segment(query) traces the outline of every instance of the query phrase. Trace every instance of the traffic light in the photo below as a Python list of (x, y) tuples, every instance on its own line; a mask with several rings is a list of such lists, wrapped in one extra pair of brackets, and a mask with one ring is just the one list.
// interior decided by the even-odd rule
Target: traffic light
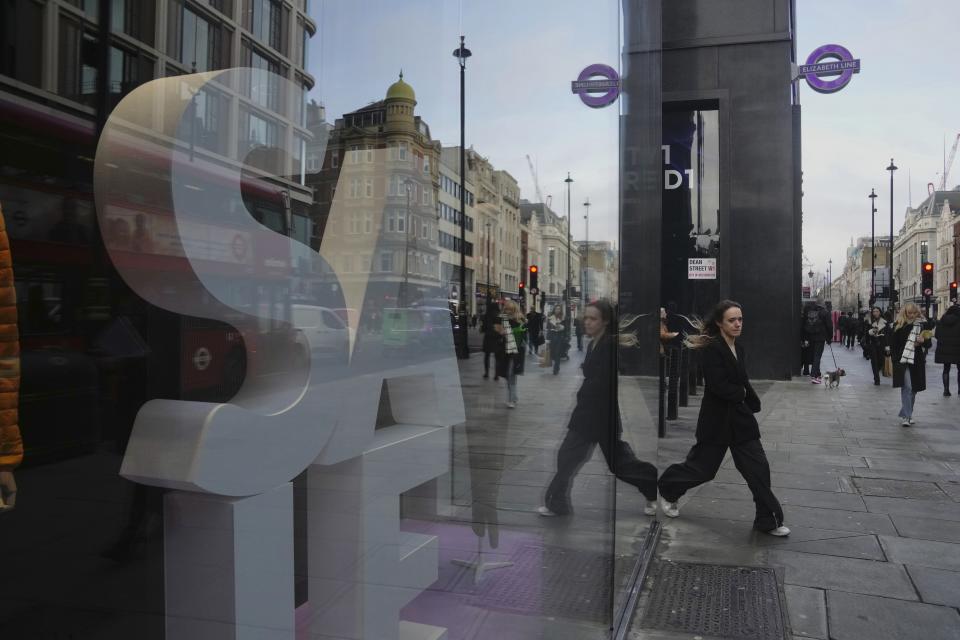
[(525, 287), (525, 283), (522, 281), (520, 281), (519, 284), (519, 291), (520, 293), (524, 293)]
[(953, 303), (958, 301), (958, 281), (952, 281), (949, 286), (949, 298)]
[(532, 290), (538, 290), (538, 278), (539, 270), (537, 265), (529, 265), (529, 285)]
[(921, 279), (921, 285), (922, 293), (925, 297), (929, 297), (933, 295), (934, 283), (933, 285), (934, 265), (932, 262), (922, 262)]

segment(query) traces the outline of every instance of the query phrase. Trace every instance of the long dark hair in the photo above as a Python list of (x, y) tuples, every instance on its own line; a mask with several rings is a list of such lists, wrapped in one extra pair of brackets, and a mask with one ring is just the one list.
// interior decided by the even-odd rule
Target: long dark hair
[(615, 322), (617, 312), (613, 305), (607, 300), (601, 298), (587, 304), (584, 309), (592, 307), (596, 309), (600, 314), (604, 327), (604, 336), (610, 336), (615, 337), (617, 342), (620, 346), (629, 347), (637, 346), (638, 342), (635, 332), (629, 331), (628, 327), (637, 318), (633, 316), (622, 318), (620, 322)]
[(720, 333), (719, 325), (722, 321), (727, 310), (734, 308), (742, 310), (742, 306), (737, 302), (730, 300), (722, 300), (715, 305), (704, 320), (697, 319), (692, 322), (693, 326), (698, 330), (697, 334), (686, 337), (683, 344), (692, 349), (698, 349), (703, 348), (713, 343), (719, 339)]

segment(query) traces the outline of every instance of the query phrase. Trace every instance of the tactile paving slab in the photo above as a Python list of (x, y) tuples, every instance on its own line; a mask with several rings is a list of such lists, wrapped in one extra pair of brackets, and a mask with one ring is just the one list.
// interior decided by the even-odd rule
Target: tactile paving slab
[(649, 629), (741, 640), (784, 640), (786, 636), (783, 605), (775, 573), (771, 568), (745, 567), (676, 562), (661, 562), (652, 586), (640, 627)]

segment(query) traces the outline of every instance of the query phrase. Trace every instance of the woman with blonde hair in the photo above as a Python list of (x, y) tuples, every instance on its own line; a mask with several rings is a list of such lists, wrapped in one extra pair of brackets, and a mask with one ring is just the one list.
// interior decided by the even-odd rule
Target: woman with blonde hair
[(507, 382), (507, 408), (515, 408), (518, 401), (517, 386), (517, 376), (523, 374), (525, 358), (526, 330), (525, 319), (517, 303), (509, 299), (504, 301), (499, 322), (493, 327), (502, 336), (496, 357), (496, 376), (505, 378)]
[(929, 335), (924, 332), (924, 322), (919, 308), (914, 302), (907, 302), (901, 309), (892, 331), (889, 336), (889, 345), (886, 351), (892, 356), (893, 372), (893, 388), (901, 388), (901, 408), (898, 415), (901, 420), (901, 426), (910, 428), (914, 423), (912, 416), (917, 393), (926, 390), (925, 367), (926, 352), (932, 345)]
[(659, 479), (660, 505), (667, 517), (679, 517), (677, 502), (688, 490), (714, 479), (729, 448), (736, 467), (747, 483), (755, 504), (754, 528), (774, 536), (788, 536), (791, 530), (783, 525), (784, 516), (780, 504), (772, 491), (769, 464), (760, 440), (759, 426), (754, 414), (761, 410), (760, 400), (748, 378), (743, 347), (736, 341), (742, 332), (743, 316), (741, 305), (733, 301), (725, 300), (718, 303), (703, 322), (693, 323), (700, 331), (684, 340), (688, 347), (699, 350), (705, 384), (696, 433), (696, 441), (685, 461), (668, 467)]

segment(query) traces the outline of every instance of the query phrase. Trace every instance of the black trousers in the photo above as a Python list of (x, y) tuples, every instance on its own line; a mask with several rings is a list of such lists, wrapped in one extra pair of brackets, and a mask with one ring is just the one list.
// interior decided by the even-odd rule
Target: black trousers
[(879, 382), (885, 356), (885, 352), (882, 346), (876, 345), (870, 345), (871, 364), (872, 372), (873, 372), (874, 382)]
[(557, 471), (546, 492), (545, 506), (555, 513), (563, 515), (571, 511), (570, 491), (574, 477), (593, 454), (595, 446), (599, 444), (610, 471), (619, 479), (635, 487), (651, 502), (657, 499), (657, 469), (653, 464), (639, 460), (626, 442), (619, 436), (612, 440), (608, 437), (598, 441), (570, 429), (557, 454)]
[(811, 369), (810, 376), (817, 378), (822, 377), (820, 363), (823, 353), (825, 345), (825, 341), (811, 341), (810, 345), (811, 353)]
[[(771, 489), (770, 468), (760, 440), (756, 439), (743, 443), (729, 445), (736, 468), (745, 479), (752, 494), (755, 505), (754, 529), (770, 531), (783, 523), (783, 514), (781, 506)], [(685, 461), (668, 467), (661, 476), (658, 484), (661, 497), (674, 503), (689, 490), (713, 479), (721, 465), (728, 447), (724, 445), (698, 443), (691, 448)]]
[[(951, 363), (944, 363), (943, 366), (942, 376), (944, 391), (949, 391), (949, 376), (951, 367)], [(957, 377), (958, 393), (960, 393), (960, 364), (956, 364), (957, 370)]]

